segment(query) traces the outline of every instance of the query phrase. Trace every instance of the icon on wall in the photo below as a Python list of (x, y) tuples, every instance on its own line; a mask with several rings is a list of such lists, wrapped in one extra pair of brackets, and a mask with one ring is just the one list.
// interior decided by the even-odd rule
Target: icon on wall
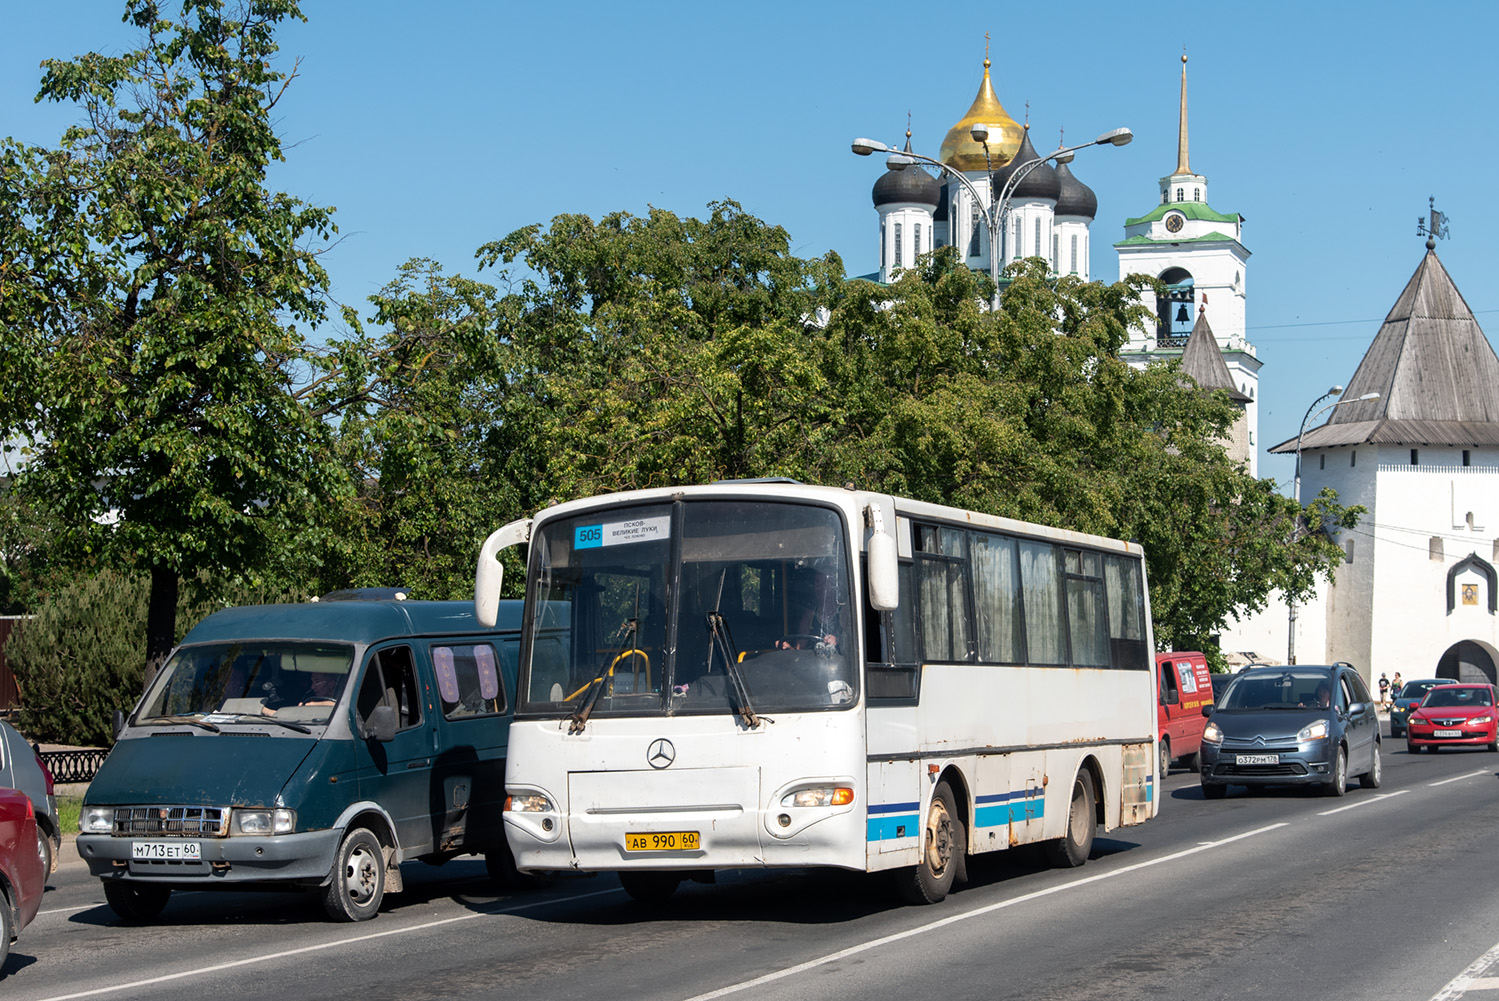
[(1467, 583), (1462, 585), (1462, 604), (1467, 605), (1477, 606), (1478, 602), (1478, 584)]

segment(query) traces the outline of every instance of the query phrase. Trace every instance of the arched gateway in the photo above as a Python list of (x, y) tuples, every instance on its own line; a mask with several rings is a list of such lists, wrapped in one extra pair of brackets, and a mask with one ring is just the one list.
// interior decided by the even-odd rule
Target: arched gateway
[(1441, 658), (1436, 673), (1437, 677), (1467, 684), (1487, 683), (1492, 684), (1499, 683), (1499, 679), (1493, 654), (1486, 646), (1477, 642), (1464, 640), (1448, 648)]

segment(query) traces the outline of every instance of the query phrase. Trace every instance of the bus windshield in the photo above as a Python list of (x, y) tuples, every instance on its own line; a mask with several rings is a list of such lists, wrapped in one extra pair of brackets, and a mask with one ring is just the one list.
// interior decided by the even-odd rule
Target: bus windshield
[(544, 524), (532, 539), (528, 655), (521, 679), (519, 713), (562, 716), (761, 713), (844, 708), (856, 703), (858, 678), (853, 648), (857, 635), (841, 516), (831, 508), (773, 501), (693, 500), (605, 509)]

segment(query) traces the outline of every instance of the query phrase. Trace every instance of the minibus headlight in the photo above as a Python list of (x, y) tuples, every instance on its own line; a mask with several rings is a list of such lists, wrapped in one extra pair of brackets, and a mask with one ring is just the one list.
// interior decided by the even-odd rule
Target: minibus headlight
[(79, 828), (82, 833), (97, 834), (108, 834), (112, 832), (114, 810), (110, 807), (85, 807), (80, 814)]
[(295, 811), (283, 809), (274, 810), (236, 810), (234, 816), (237, 833), (251, 835), (263, 835), (291, 833), (295, 828)]
[(507, 798), (505, 808), (506, 812), (545, 813), (555, 812), (555, 808), (546, 795), (537, 793), (530, 793), (511, 796)]
[(1304, 742), (1322, 740), (1327, 739), (1329, 731), (1327, 720), (1317, 720), (1302, 728), (1297, 735), (1297, 741)]
[(784, 795), (781, 801), (782, 807), (818, 807), (843, 806), (851, 804), (854, 799), (854, 789), (847, 787), (822, 786), (798, 790)]
[(1222, 744), (1224, 737), (1222, 730), (1215, 722), (1209, 721), (1205, 726), (1202, 737), (1203, 742), (1211, 744)]

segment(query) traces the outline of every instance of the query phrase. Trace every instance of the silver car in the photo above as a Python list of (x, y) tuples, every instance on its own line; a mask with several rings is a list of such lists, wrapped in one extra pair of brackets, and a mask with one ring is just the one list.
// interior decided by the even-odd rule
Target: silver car
[(1377, 708), (1361, 676), (1350, 664), (1341, 663), (1325, 666), (1252, 667), (1240, 672), (1215, 706), (1204, 708), (1209, 717), (1202, 739), (1200, 781), (1205, 798), (1223, 797), (1229, 784), (1251, 786), (1282, 784), (1318, 786), (1329, 795), (1343, 796), (1348, 780), (1356, 775), (1365, 788), (1377, 788), (1381, 781), (1380, 735)]
[(61, 835), (53, 779), (37, 752), (13, 726), (0, 720), (0, 787), (12, 788), (23, 792), (31, 799), (36, 816), (38, 852), (42, 860), (44, 875), (55, 871), (57, 857), (61, 844)]

